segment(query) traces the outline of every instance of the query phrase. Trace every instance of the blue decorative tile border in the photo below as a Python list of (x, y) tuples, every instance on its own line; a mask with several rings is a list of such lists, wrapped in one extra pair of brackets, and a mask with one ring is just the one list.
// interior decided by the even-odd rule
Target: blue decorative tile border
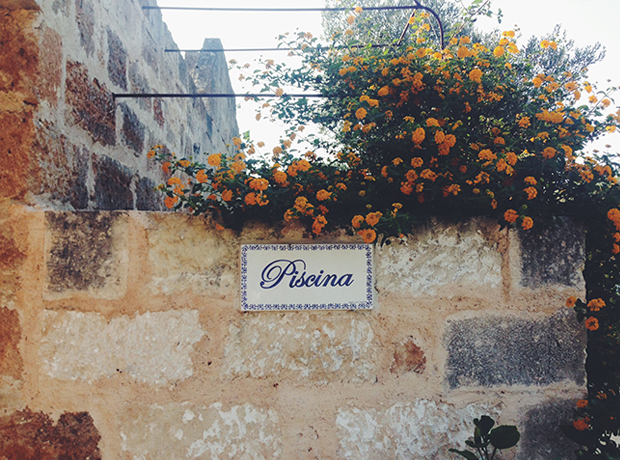
[[(299, 311), (322, 310), (368, 310), (373, 308), (373, 269), (372, 246), (367, 244), (336, 244), (249, 244), (241, 245), (241, 311)], [(364, 301), (334, 302), (327, 302), (313, 303), (311, 299), (306, 303), (295, 303), (291, 304), (285, 303), (250, 303), (248, 293), (248, 253), (252, 251), (330, 251), (332, 250), (363, 251), (365, 262), (365, 297)]]

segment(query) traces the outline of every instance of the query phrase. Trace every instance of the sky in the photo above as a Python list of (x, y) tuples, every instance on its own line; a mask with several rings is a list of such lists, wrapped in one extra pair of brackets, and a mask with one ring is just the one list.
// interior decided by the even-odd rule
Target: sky
[[(567, 32), (569, 38), (574, 40), (577, 46), (585, 46), (600, 42), (607, 50), (605, 59), (590, 68), (589, 79), (600, 89), (605, 89), (611, 85), (620, 86), (620, 27), (617, 22), (620, 15), (620, 0), (493, 0), (492, 8), (495, 13), (501, 8), (503, 15), (501, 25), (495, 19), (483, 18), (478, 20), (478, 26), (487, 30), (508, 30), (518, 27), (523, 37), (516, 43), (524, 45), (531, 35), (541, 36), (552, 31), (556, 24), (560, 24)], [(316, 37), (321, 35), (321, 13), (208, 12), (163, 10), (164, 19), (180, 49), (200, 49), (205, 38), (219, 38), (225, 48), (260, 48), (277, 46), (277, 35), (298, 30), (313, 33)], [(324, 7), (324, 0), (306, 0), (302, 2), (286, 0), (158, 0), (160, 6), (243, 7), (279, 8)], [(264, 121), (256, 123), (254, 104), (240, 99), (238, 103), (237, 116), (241, 133), (249, 130), (254, 141), (263, 140), (269, 145), (276, 145), (283, 128)], [(612, 144), (611, 153), (620, 153), (620, 132), (601, 140), (591, 147), (604, 151), (610, 151), (603, 145)], [(241, 63), (251, 62), (262, 53), (236, 53), (227, 53), (226, 59), (235, 59)], [(236, 92), (253, 91), (239, 83), (237, 72), (231, 72), (231, 79)], [(266, 58), (283, 59), (286, 53), (263, 53)], [(620, 94), (615, 104), (620, 106)], [(359, 0), (362, 7), (365, 1)], [(470, 0), (461, 0), (467, 4)]]

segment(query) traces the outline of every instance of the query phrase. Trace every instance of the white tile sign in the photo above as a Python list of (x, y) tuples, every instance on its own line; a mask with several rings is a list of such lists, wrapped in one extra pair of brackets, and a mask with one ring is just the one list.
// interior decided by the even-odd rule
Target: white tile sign
[(372, 246), (364, 244), (250, 244), (241, 246), (241, 310), (247, 311), (292, 310), (348, 310), (371, 309), (373, 302), (373, 273)]

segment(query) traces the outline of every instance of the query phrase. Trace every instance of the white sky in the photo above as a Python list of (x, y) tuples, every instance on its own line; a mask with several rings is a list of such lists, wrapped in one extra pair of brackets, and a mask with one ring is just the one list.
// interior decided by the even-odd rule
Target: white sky
[[(598, 89), (605, 89), (611, 85), (620, 85), (620, 0), (493, 0), (493, 11), (501, 9), (503, 13), (502, 23), (498, 24), (496, 19), (480, 19), (477, 24), (484, 29), (508, 30), (518, 25), (523, 36), (519, 43), (523, 45), (531, 35), (541, 36), (551, 31), (556, 24), (561, 24), (578, 46), (585, 46), (599, 42), (607, 48), (606, 58), (590, 69), (590, 82), (597, 82)], [(321, 36), (321, 13), (197, 12), (181, 12), (168, 10), (163, 12), (164, 18), (180, 49), (200, 49), (205, 38), (220, 38), (225, 48), (253, 48), (277, 46), (276, 35), (300, 30)], [(324, 7), (324, 0), (306, 0), (302, 1), (277, 0), (159, 0), (160, 6), (249, 7)], [(256, 123), (253, 104), (238, 100), (238, 121), (241, 132), (250, 130), (253, 140), (263, 140), (269, 145), (276, 145), (280, 130), (267, 122)], [(620, 132), (599, 142), (594, 146), (604, 151), (604, 144), (612, 144), (612, 152), (620, 152)], [(227, 59), (235, 59), (242, 63), (251, 62), (256, 55), (243, 53), (227, 53)], [(237, 79), (238, 73), (232, 72), (231, 78), (236, 92), (253, 91), (244, 89)], [(276, 59), (285, 57), (285, 52), (265, 53), (266, 57)], [(620, 106), (620, 94), (615, 102)]]

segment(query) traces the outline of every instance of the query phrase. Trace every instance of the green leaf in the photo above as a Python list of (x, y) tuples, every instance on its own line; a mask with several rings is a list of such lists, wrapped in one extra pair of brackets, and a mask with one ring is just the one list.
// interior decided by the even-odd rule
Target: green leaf
[(489, 434), (489, 438), (492, 445), (498, 449), (507, 449), (512, 447), (516, 445), (520, 439), (520, 434), (518, 430), (515, 426), (508, 426), (502, 425), (492, 430)]
[(468, 460), (479, 460), (477, 456), (471, 452), (469, 451), (461, 451), (454, 449), (449, 449), (449, 452), (452, 452), (457, 454), (467, 459)]
[(479, 435), (483, 437), (487, 435), (491, 429), (495, 424), (494, 420), (488, 416), (484, 415), (479, 419), (474, 419), (474, 423), (479, 430), (480, 431)]

